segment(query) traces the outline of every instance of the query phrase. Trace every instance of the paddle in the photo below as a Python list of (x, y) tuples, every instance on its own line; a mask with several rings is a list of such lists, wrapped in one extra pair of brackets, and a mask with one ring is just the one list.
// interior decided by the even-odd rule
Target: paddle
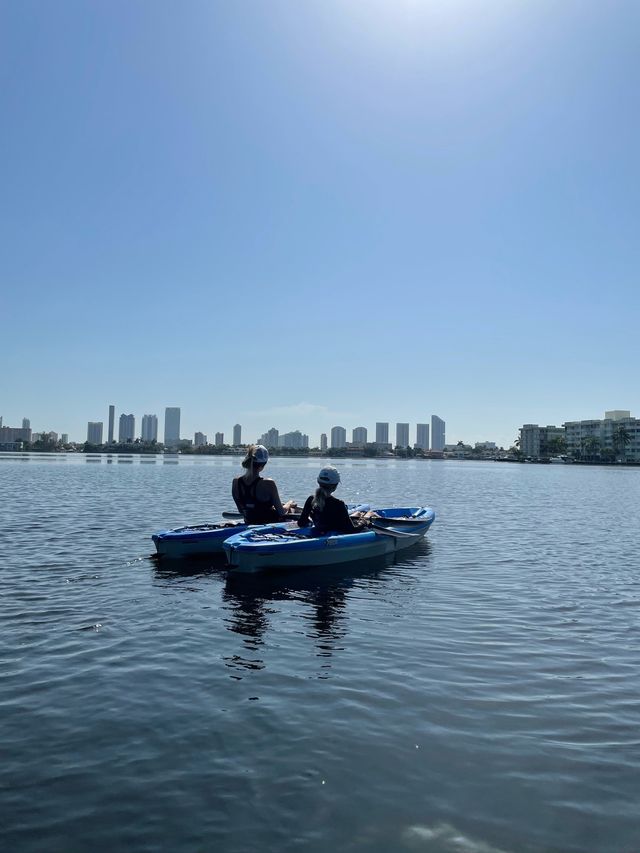
[(414, 539), (416, 538), (416, 534), (414, 533), (391, 530), (383, 526), (376, 524), (376, 520), (371, 519), (370, 528), (372, 528), (378, 533), (391, 536), (399, 539), (408, 537)]

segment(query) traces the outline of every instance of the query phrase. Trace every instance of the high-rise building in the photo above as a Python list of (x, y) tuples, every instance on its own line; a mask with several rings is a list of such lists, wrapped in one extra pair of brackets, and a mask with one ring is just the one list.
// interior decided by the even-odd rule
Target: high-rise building
[(164, 443), (166, 447), (177, 447), (180, 442), (180, 415), (181, 411), (179, 407), (166, 407), (165, 412), (164, 439)]
[(96, 445), (101, 445), (103, 442), (103, 422), (88, 422), (87, 435), (87, 442)]
[(376, 422), (376, 444), (389, 444), (389, 426), (388, 422)]
[(195, 432), (194, 439), (194, 444), (196, 447), (203, 446), (207, 444), (207, 436), (201, 432)]
[(409, 423), (396, 423), (396, 446), (400, 447), (405, 448), (409, 446)]
[(215, 435), (215, 445), (219, 447), (224, 445), (224, 434), (221, 432), (216, 432)]
[(279, 432), (276, 428), (272, 428), (262, 435), (258, 441), (258, 443), (263, 445), (268, 448), (277, 448), (279, 445)]
[(22, 421), (22, 429), (30, 429), (30, 419), (28, 418), (23, 418)]
[(135, 435), (135, 418), (133, 414), (125, 415), (127, 414), (121, 414), (119, 421), (119, 429), (118, 440), (120, 443), (133, 442)]
[(242, 441), (241, 440), (241, 429), (242, 429), (240, 424), (235, 424), (233, 428), (233, 445), (237, 447), (241, 445)]
[(341, 426), (336, 426), (331, 429), (331, 449), (337, 449), (346, 447), (346, 429)]
[(61, 439), (60, 439), (62, 444), (65, 445), (69, 443), (69, 438), (68, 434), (64, 433), (62, 434), (61, 435)]
[(279, 437), (279, 446), (284, 448), (299, 449), (308, 448), (309, 444), (308, 435), (303, 434), (298, 430), (284, 434), (285, 435)]
[(431, 450), (440, 451), (444, 450), (445, 442), (445, 421), (438, 417), (439, 416), (432, 415), (431, 420)]
[(141, 440), (144, 442), (150, 442), (157, 441), (158, 431), (158, 417), (154, 414), (146, 414), (142, 416), (141, 433)]
[(108, 442), (109, 444), (113, 443), (114, 439), (114, 433), (115, 411), (115, 406), (110, 404), (109, 408), (108, 427)]
[(429, 424), (417, 424), (416, 444), (415, 445), (416, 449), (420, 449), (425, 451), (429, 450)]
[(13, 428), (0, 425), (0, 443), (10, 443), (18, 441), (25, 441), (29, 442), (36, 441), (36, 433), (32, 433), (31, 429)]
[(328, 447), (328, 442), (326, 433), (322, 433), (320, 437), (320, 448), (321, 452), (326, 452)]
[(364, 427), (357, 427), (352, 430), (352, 444), (356, 445), (363, 446), (367, 443), (367, 429)]

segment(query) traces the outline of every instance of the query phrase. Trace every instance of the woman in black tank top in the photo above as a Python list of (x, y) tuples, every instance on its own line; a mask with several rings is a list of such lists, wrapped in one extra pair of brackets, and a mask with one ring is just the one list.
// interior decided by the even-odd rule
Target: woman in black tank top
[(294, 505), (291, 501), (283, 505), (280, 499), (275, 481), (261, 478), (260, 475), (269, 458), (268, 450), (263, 445), (250, 445), (242, 465), (246, 470), (245, 474), (233, 480), (232, 489), (232, 495), (238, 509), (247, 524), (267, 524), (281, 520)]

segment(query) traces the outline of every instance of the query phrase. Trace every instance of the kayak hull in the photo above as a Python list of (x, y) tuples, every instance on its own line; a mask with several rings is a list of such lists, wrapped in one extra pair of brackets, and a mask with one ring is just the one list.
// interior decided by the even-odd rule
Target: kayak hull
[[(250, 527), (242, 521), (226, 521), (217, 523), (184, 526), (179, 528), (160, 531), (152, 535), (158, 557), (181, 558), (224, 555), (224, 543), (229, 537), (246, 530)], [(298, 530), (297, 524), (290, 522), (283, 522), (275, 526), (279, 528)], [(367, 511), (370, 507), (364, 504), (358, 505), (348, 505), (350, 511)], [(293, 518), (300, 517), (294, 514)]]
[(158, 556), (176, 558), (195, 556), (216, 555), (223, 555), (224, 551), (223, 546), (227, 538), (249, 528), (244, 522), (226, 522), (218, 524), (208, 524), (187, 526), (171, 530), (160, 531), (152, 536)]
[(319, 535), (314, 528), (296, 529), (289, 525), (274, 525), (251, 528), (237, 533), (225, 540), (224, 548), (229, 566), (233, 571), (250, 573), (276, 568), (321, 567), (371, 559), (404, 550), (420, 541), (424, 536), (435, 518), (434, 510), (426, 507), (416, 508), (395, 508), (376, 511), (382, 516), (376, 523), (376, 527), (361, 533)]

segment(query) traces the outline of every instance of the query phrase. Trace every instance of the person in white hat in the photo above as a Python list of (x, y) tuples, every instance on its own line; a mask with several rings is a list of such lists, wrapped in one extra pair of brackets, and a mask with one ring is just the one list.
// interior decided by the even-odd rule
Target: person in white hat
[(298, 523), (300, 527), (308, 526), (312, 522), (319, 532), (354, 533), (360, 532), (368, 527), (368, 518), (371, 514), (361, 515), (357, 518), (350, 517), (346, 504), (332, 495), (340, 482), (340, 474), (334, 466), (326, 466), (320, 470), (317, 480), (318, 487), (314, 495), (308, 496)]
[(263, 478), (259, 476), (270, 458), (267, 448), (262, 445), (250, 445), (241, 466), (246, 469), (244, 474), (234, 479), (232, 485), (232, 495), (238, 509), (247, 524), (268, 524), (277, 521), (286, 516), (289, 511), (295, 507), (295, 502), (289, 501), (283, 505), (280, 499), (276, 483), (273, 479)]

